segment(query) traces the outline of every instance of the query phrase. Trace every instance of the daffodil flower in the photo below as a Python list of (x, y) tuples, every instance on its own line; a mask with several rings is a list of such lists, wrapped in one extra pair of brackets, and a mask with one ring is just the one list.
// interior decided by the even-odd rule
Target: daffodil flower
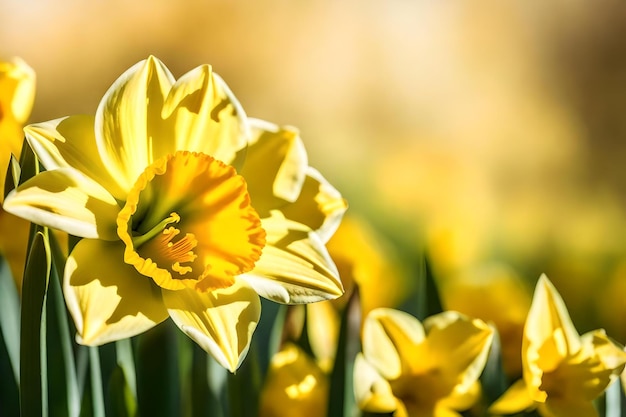
[(27, 141), (46, 169), (8, 194), (4, 204), (6, 210), (31, 221), (81, 237), (66, 261), (63, 286), (66, 303), (76, 325), (79, 343), (97, 345), (139, 334), (171, 316), (176, 325), (225, 367), (234, 372), (244, 358), (260, 315), (260, 296), (282, 303), (306, 303), (339, 297), (343, 292), (337, 271), (324, 246), (337, 227), (346, 205), (338, 192), (315, 170), (309, 166), (302, 142), (295, 130), (248, 118), (224, 81), (207, 66), (200, 66), (176, 80), (162, 62), (152, 56), (127, 70), (106, 92), (94, 116), (73, 116), (25, 127)]
[(366, 318), (363, 329), (363, 352), (357, 356), (354, 371), (354, 390), (358, 405), (362, 410), (377, 413), (392, 413), (396, 417), (443, 417), (460, 416), (458, 412), (470, 408), (480, 396), (480, 389), (477, 381), (485, 365), (493, 336), (493, 330), (481, 320), (471, 319), (452, 310), (427, 318), (423, 325), (411, 315), (394, 309), (379, 308), (371, 311)]
[(307, 355), (302, 349), (291, 343), (287, 343), (282, 349), (273, 356), (263, 386), (260, 397), (259, 417), (288, 417), (292, 416), (315, 417), (326, 415), (328, 399), (328, 378), (312, 358)]
[(604, 392), (608, 385), (620, 376), (626, 362), (626, 353), (601, 330), (592, 331), (580, 336), (573, 325), (563, 300), (553, 285), (543, 274), (537, 284), (524, 329), (522, 349), (523, 379), (513, 384), (507, 392), (489, 408), (491, 412), (497, 414), (509, 414), (536, 408), (543, 417), (591, 417), (598, 415), (591, 402)]
[[(0, 205), (4, 198), (4, 187), (9, 160), (12, 154), (19, 158), (24, 137), (22, 129), (30, 114), (34, 101), (36, 76), (32, 68), (19, 58), (5, 62), (0, 62), (0, 190)], [(27, 242), (28, 242), (29, 222), (23, 220), (9, 214), (0, 208), (0, 254), (8, 260), (17, 285), (21, 287), (21, 278), (25, 261)]]

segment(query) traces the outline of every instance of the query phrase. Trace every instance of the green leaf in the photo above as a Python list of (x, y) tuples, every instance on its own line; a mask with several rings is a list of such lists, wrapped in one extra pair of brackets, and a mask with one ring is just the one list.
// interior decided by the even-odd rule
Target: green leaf
[(196, 344), (190, 341), (192, 350), (191, 382), (190, 397), (191, 409), (189, 414), (193, 417), (223, 417), (223, 408), (214, 392), (211, 386), (211, 382), (209, 364), (212, 359), (208, 355), (205, 351)]
[(424, 255), (416, 273), (418, 284), (415, 291), (399, 309), (405, 311), (414, 316), (421, 321), (428, 317), (442, 312), (443, 308), (436, 282), (436, 277), (434, 277), (428, 256)]
[[(19, 163), (19, 169), (20, 167), (18, 185), (20, 185), (40, 172), (40, 167), (39, 162), (32, 150), (24, 138)], [(15, 167), (13, 166), (12, 168), (15, 173)]]
[(19, 356), (20, 324), (20, 297), (15, 284), (8, 261), (0, 256), (0, 306), (2, 306), (2, 314), (0, 314), (0, 328), (13, 374), (15, 382), (19, 384)]
[(180, 378), (178, 359), (178, 348), (177, 329), (169, 319), (137, 337), (136, 358), (138, 413), (142, 416), (158, 417), (163, 416), (175, 416), (180, 414), (181, 405)]
[(3, 192), (3, 196), (6, 197), (8, 193), (17, 187), (19, 183), (19, 179), (21, 174), (21, 169), (18, 161), (12, 153), (10, 159), (7, 169), (4, 186)]
[(327, 417), (337, 417), (342, 416), (347, 417), (351, 416), (356, 407), (353, 391), (353, 369), (354, 363), (357, 353), (361, 350), (360, 339), (361, 312), (359, 291), (356, 285), (342, 314), (337, 349), (334, 366), (330, 378), (330, 382), (328, 408)]
[[(0, 379), (0, 415), (9, 417), (14, 416), (19, 416), (19, 392), (18, 387), (10, 359), (10, 356), (7, 350), (7, 344), (3, 332), (0, 332), (0, 375), (3, 375)], [(15, 340), (19, 340), (19, 332)], [(3, 310), (3, 316), (5, 313)]]
[(255, 345), (255, 340), (253, 339), (252, 344), (245, 360), (235, 374), (228, 374), (229, 417), (245, 417), (257, 415), (261, 382), (261, 376), (258, 358), (258, 352)]
[(493, 331), (493, 338), (491, 347), (485, 367), (481, 375), (480, 380), (482, 386), (483, 394), (488, 404), (491, 404), (501, 397), (507, 389), (507, 378), (502, 365), (501, 346), (499, 335), (495, 326), (491, 326)]
[(131, 390), (122, 367), (117, 365), (113, 370), (110, 376), (108, 385), (109, 401), (107, 409), (109, 415), (121, 417), (132, 417), (136, 416), (137, 408), (135, 397)]
[(45, 335), (46, 327), (44, 306), (51, 268), (50, 248), (45, 230), (38, 226), (34, 228), (35, 232), (27, 259), (22, 288), (22, 302), (20, 340), (20, 408), (22, 416), (48, 416), (47, 399), (46, 342)]
[(104, 395), (101, 370), (99, 352), (99, 348), (90, 346), (88, 349), (89, 353), (90, 387), (91, 387), (90, 394), (92, 408), (94, 417), (105, 417)]
[(76, 373), (76, 366), (74, 356), (75, 343), (73, 334), (70, 330), (69, 320), (61, 288), (61, 277), (63, 273), (65, 258), (59, 247), (58, 243), (53, 234), (49, 234), (49, 238), (53, 265), (48, 292), (47, 308), (48, 320), (47, 338), (48, 350), (48, 367), (49, 379), (55, 383), (49, 386), (50, 392), (50, 413), (55, 416), (64, 416), (77, 417), (80, 412), (80, 397)]

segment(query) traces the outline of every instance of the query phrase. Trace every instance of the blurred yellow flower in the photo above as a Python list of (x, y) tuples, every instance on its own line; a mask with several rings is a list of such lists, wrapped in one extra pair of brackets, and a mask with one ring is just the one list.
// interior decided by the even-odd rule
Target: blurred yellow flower
[(244, 358), (260, 315), (259, 295), (281, 303), (307, 303), (338, 297), (344, 292), (335, 267), (324, 246), (338, 225), (346, 206), (338, 192), (315, 170), (309, 166), (305, 149), (296, 131), (248, 118), (224, 81), (205, 64), (176, 80), (160, 60), (150, 57), (127, 70), (105, 94), (94, 116), (73, 116), (25, 127), (27, 140), (46, 170), (10, 192), (5, 201), (5, 210), (32, 221), (82, 238), (69, 255), (64, 272), (64, 292), (67, 305), (75, 323), (80, 344), (97, 345), (139, 334), (170, 316), (179, 328), (228, 369), (234, 372)]
[[(35, 93), (35, 73), (24, 61), (15, 57), (12, 61), (0, 62), (0, 186), (2, 190), (0, 194), (0, 205), (4, 199), (4, 187), (7, 170), (11, 154), (19, 157), (24, 136), (22, 128), (29, 116), (33, 105)], [(8, 260), (17, 285), (21, 290), (21, 279), (25, 262), (27, 244), (28, 240), (29, 222), (9, 214), (0, 207), (0, 254)]]
[(506, 393), (489, 408), (491, 412), (497, 414), (511, 414), (536, 407), (543, 417), (598, 416), (592, 401), (604, 392), (608, 385), (620, 376), (626, 362), (626, 354), (622, 348), (608, 338), (603, 330), (595, 330), (579, 336), (570, 318), (563, 300), (546, 276), (542, 275), (537, 283), (531, 307), (526, 321), (522, 348), (523, 378), (512, 385)]
[(357, 356), (354, 371), (354, 389), (358, 406), (365, 411), (379, 413), (392, 413), (396, 417), (459, 416), (458, 411), (469, 409), (479, 397), (480, 391), (477, 381), (485, 365), (493, 336), (493, 330), (480, 319), (471, 319), (457, 312), (447, 311), (428, 318), (423, 325), (411, 315), (394, 309), (380, 308), (370, 312), (365, 321), (363, 332), (363, 352)]
[(446, 309), (458, 311), (471, 317), (475, 317), (489, 323), (493, 323), (498, 331), (502, 348), (501, 352), (504, 370), (508, 376), (518, 378), (521, 374), (522, 369), (521, 356), (521, 348), (524, 324), (530, 307), (531, 299), (530, 290), (516, 273), (510, 268), (501, 264), (493, 263), (476, 268), (471, 268), (452, 277), (442, 282), (441, 291), (442, 300)]
[(281, 350), (273, 356), (268, 371), (260, 396), (259, 417), (289, 417), (293, 416), (316, 417), (326, 415), (328, 398), (328, 377), (317, 365), (313, 359), (307, 356), (303, 350), (294, 344), (287, 343)]

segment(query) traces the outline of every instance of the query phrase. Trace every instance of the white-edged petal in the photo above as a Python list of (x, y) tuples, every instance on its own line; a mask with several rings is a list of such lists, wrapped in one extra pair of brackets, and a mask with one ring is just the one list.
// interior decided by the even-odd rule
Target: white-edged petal
[(304, 225), (286, 220), (280, 212), (273, 212), (270, 218), (262, 219), (262, 225), (266, 232), (266, 245), (260, 258), (251, 272), (240, 276), (247, 281), (262, 296), (277, 302), (290, 304), (307, 303), (336, 298), (343, 294), (343, 286), (338, 276), (338, 272), (323, 243), (317, 234)]
[(165, 125), (161, 115), (164, 101), (174, 81), (173, 76), (161, 61), (152, 56), (133, 66), (121, 75), (106, 92), (97, 109), (95, 119), (95, 136), (99, 154), (103, 162), (108, 168), (121, 189), (129, 190), (139, 175), (153, 160), (153, 132), (158, 133)]
[(6, 211), (35, 223), (63, 231), (69, 234), (86, 238), (97, 238), (105, 240), (117, 240), (116, 223), (116, 218), (120, 208), (115, 199), (99, 184), (70, 167), (43, 172), (28, 180), (7, 195), (3, 206)]
[(218, 363), (233, 373), (240, 366), (247, 353), (253, 333), (259, 320), (261, 307), (258, 295), (244, 281), (236, 280), (235, 284), (227, 288), (204, 292), (187, 289), (174, 291), (168, 290), (163, 290), (163, 298), (170, 316), (181, 330), (215, 358)]
[(168, 315), (162, 301), (160, 290), (153, 284), (152, 280), (139, 274), (133, 267), (123, 262), (124, 245), (120, 242), (107, 242), (99, 240), (83, 239), (75, 247), (68, 258), (65, 269), (63, 287), (66, 304), (76, 326), (78, 343), (95, 346), (140, 334), (166, 319)]
[(377, 413), (392, 413), (397, 407), (397, 400), (393, 393), (390, 385), (365, 358), (360, 352), (356, 357), (354, 365), (354, 395), (359, 408), (365, 411)]

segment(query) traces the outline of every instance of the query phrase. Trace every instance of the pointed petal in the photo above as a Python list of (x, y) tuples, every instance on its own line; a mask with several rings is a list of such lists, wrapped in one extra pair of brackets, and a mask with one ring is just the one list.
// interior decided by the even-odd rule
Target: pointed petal
[(564, 302), (560, 295), (554, 286), (545, 274), (540, 277), (535, 290), (533, 299), (526, 323), (525, 330), (525, 337), (533, 344), (541, 346), (547, 337), (551, 337), (557, 331), (561, 332), (563, 336), (562, 345), (558, 346), (559, 350), (558, 354), (564, 356), (574, 354), (579, 351), (581, 345), (579, 335), (572, 322)]
[(105, 166), (107, 166), (121, 189), (129, 190), (139, 175), (154, 160), (152, 152), (154, 136), (165, 127), (161, 114), (165, 99), (175, 79), (163, 63), (153, 56), (130, 68), (116, 80), (105, 94), (97, 109), (95, 123), (95, 132), (98, 150)]
[(341, 195), (318, 171), (310, 167), (307, 170), (307, 175), (300, 194), (297, 201), (282, 208), (281, 209), (286, 218), (306, 225), (315, 230), (325, 244), (331, 238), (339, 226), (342, 218), (348, 206), (346, 200)]
[(490, 414), (512, 414), (524, 411), (534, 407), (535, 403), (530, 396), (525, 383), (523, 379), (520, 379), (513, 384), (497, 401), (492, 404), (488, 410)]
[(397, 409), (397, 400), (393, 394), (390, 385), (365, 358), (360, 352), (356, 357), (354, 365), (354, 393), (358, 407), (362, 410), (375, 413), (391, 413)]
[(428, 336), (427, 341), (432, 361), (438, 364), (442, 380), (446, 378), (450, 384), (450, 387), (461, 393), (469, 391), (484, 369), (493, 336), (493, 330), (480, 319), (472, 319), (457, 312), (447, 311), (428, 318), (424, 323)]
[(180, 329), (217, 360), (223, 367), (233, 372), (240, 366), (248, 351), (252, 336), (260, 317), (261, 304), (257, 294), (244, 282), (237, 280), (231, 287), (205, 292), (185, 289), (175, 291), (163, 290), (163, 298), (171, 317)]
[(266, 232), (266, 245), (260, 258), (252, 272), (240, 276), (251, 284), (259, 295), (280, 303), (307, 303), (336, 298), (343, 294), (343, 288), (337, 270), (320, 238), (306, 226), (295, 222), (288, 221), (278, 212), (273, 212), (270, 218), (262, 219), (262, 225)]
[(89, 238), (98, 238), (106, 240), (117, 240), (116, 226), (116, 218), (120, 208), (114, 198), (103, 188), (97, 183), (72, 168), (63, 168), (43, 172), (30, 179), (8, 194), (4, 204), (4, 209), (8, 212), (28, 220), (34, 223), (60, 230), (72, 235)]
[(155, 159), (178, 150), (185, 150), (204, 153), (229, 164), (235, 157), (236, 152), (247, 146), (250, 135), (244, 110), (226, 84), (207, 64), (196, 68), (184, 75), (175, 82), (164, 104), (161, 116), (166, 122), (166, 129), (161, 132), (154, 130), (155, 142)]
[(273, 124), (256, 119), (249, 119), (252, 130), (252, 138), (246, 152), (244, 164), (240, 172), (246, 179), (253, 204), (262, 217), (268, 216), (271, 209), (280, 208), (286, 204), (295, 202), (299, 196), (305, 180), (308, 163), (306, 151), (297, 131), (289, 127), (281, 128)]
[[(387, 308), (378, 308), (371, 311), (366, 318), (363, 327), (363, 353), (368, 362), (374, 366), (385, 379), (390, 380), (397, 378), (402, 373), (404, 362), (410, 358), (414, 357), (415, 347), (424, 341), (425, 334), (422, 324), (413, 316), (398, 310)], [(422, 357), (415, 360), (425, 360)]]
[(123, 262), (124, 245), (120, 242), (106, 242), (98, 240), (83, 239), (75, 246), (66, 263), (63, 288), (67, 306), (76, 326), (78, 343), (94, 346), (130, 337), (144, 332), (167, 318), (167, 312), (163, 304), (159, 289), (153, 284), (152, 280), (137, 273), (133, 267)]
[(538, 280), (531, 305), (524, 328), (524, 334), (522, 350), (523, 373), (532, 398), (536, 400), (543, 400), (546, 395), (545, 391), (539, 389), (542, 383), (542, 373), (553, 371), (563, 359), (576, 354), (581, 348), (580, 338), (572, 322), (563, 300), (553, 285), (544, 274)]
[(78, 115), (26, 126), (24, 130), (29, 144), (45, 168), (50, 171), (55, 169), (71, 167), (79, 171), (101, 185), (120, 201), (125, 200), (126, 190), (121, 188), (101, 158), (96, 143), (94, 129), (94, 117), (89, 115)]

